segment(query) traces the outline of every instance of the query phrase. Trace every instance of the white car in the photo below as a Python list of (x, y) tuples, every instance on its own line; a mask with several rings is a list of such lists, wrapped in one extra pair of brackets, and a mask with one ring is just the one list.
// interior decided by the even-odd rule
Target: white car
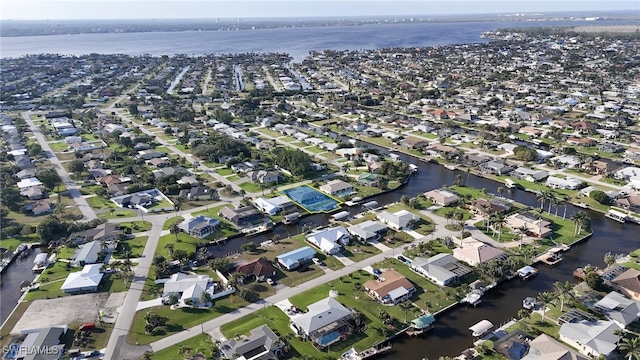
[(267, 278), (266, 282), (270, 285), (272, 286), (276, 284), (276, 282), (270, 278)]
[(312, 260), (314, 264), (318, 265), (319, 266), (324, 266), (324, 263), (320, 260), (317, 258), (313, 258)]

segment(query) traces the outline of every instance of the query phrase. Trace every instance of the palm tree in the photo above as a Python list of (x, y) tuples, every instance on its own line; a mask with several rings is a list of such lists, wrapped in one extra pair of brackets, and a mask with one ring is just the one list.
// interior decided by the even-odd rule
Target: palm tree
[(616, 258), (611, 252), (607, 252), (604, 257), (604, 261), (607, 266), (611, 266), (612, 265), (616, 262)]
[(178, 235), (180, 231), (180, 228), (177, 221), (171, 224), (169, 229), (170, 233), (175, 235), (175, 239), (177, 243), (178, 240)]
[(528, 231), (528, 229), (526, 225), (522, 225), (516, 229), (517, 232), (520, 237), (519, 249), (522, 250), (523, 239), (524, 235), (526, 235)]
[(553, 293), (549, 292), (543, 292), (538, 294), (537, 298), (542, 304), (542, 322), (546, 322), (545, 318), (546, 308), (547, 305), (555, 300)]
[(546, 195), (544, 191), (541, 191), (536, 194), (536, 200), (540, 202), (540, 205), (541, 203), (540, 209), (543, 209), (545, 200), (547, 199)]
[(561, 195), (560, 199), (563, 206), (564, 207), (563, 212), (563, 219), (567, 218), (566, 217), (567, 206), (569, 203), (571, 199), (571, 197), (567, 195)]
[(494, 217), (493, 223), (494, 222), (493, 226), (498, 226), (499, 232), (498, 241), (500, 241), (503, 227), (506, 223), (505, 216), (499, 213)]
[(576, 212), (569, 218), (574, 221), (575, 226), (574, 237), (582, 231), (582, 227), (587, 224), (589, 218), (586, 212), (582, 210)]
[(519, 319), (523, 319), (527, 318), (531, 315), (531, 311), (526, 309), (520, 309), (519, 311), (518, 309), (517, 315)]
[(406, 299), (399, 303), (399, 305), (404, 311), (404, 322), (407, 323), (407, 316), (408, 310), (414, 305), (407, 299)]
[(504, 190), (505, 189), (501, 186), (500, 185), (497, 189), (497, 192), (498, 196), (501, 196)]
[(170, 256), (173, 255), (174, 251), (174, 244), (170, 243), (169, 243), (164, 246), (164, 249), (165, 247), (168, 251)]
[(556, 199), (556, 197), (555, 192), (554, 192), (550, 190), (549, 191), (545, 191), (546, 196), (545, 194), (547, 201), (548, 199), (548, 213), (551, 214), (551, 208), (554, 203), (555, 205)]
[(573, 288), (573, 286), (569, 281), (565, 281), (564, 283), (557, 281), (554, 284), (558, 298), (561, 300), (561, 304), (560, 311), (563, 312), (563, 308), (565, 300), (572, 299), (574, 296), (572, 292)]
[(628, 360), (634, 360), (632, 359), (640, 360), (640, 337), (636, 337), (630, 338), (624, 338), (620, 344), (619, 349), (623, 351), (627, 351), (626, 355)]

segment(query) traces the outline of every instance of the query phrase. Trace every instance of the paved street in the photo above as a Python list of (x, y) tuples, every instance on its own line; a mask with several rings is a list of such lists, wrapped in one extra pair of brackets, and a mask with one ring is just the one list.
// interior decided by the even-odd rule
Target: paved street
[(34, 112), (28, 111), (21, 114), (26, 123), (30, 128), (41, 147), (48, 155), (48, 159), (55, 168), (63, 183), (66, 188), (69, 195), (75, 202), (77, 207), (82, 213), (84, 221), (89, 221), (97, 218), (96, 214), (83, 197), (79, 189), (80, 189), (71, 178), (59, 159), (57, 158), (38, 127), (30, 117)]

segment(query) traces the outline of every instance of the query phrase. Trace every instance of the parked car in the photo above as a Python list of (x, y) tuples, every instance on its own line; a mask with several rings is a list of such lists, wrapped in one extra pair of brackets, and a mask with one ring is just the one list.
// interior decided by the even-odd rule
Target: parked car
[(267, 278), (266, 281), (269, 285), (273, 286), (277, 283), (275, 281), (270, 278)]
[(322, 261), (317, 258), (313, 258), (312, 260), (314, 264), (316, 264), (318, 266), (323, 266), (325, 265)]

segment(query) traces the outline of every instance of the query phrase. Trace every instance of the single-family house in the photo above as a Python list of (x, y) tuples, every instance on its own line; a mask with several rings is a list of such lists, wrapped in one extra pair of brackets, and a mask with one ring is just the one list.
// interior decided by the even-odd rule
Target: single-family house
[(283, 209), (279, 206), (271, 202), (270, 199), (264, 198), (256, 198), (253, 202), (254, 206), (259, 210), (270, 215), (275, 215), (283, 211)]
[(543, 238), (547, 236), (552, 232), (551, 223), (539, 216), (528, 212), (523, 212), (510, 215), (505, 219), (507, 228), (508, 226), (512, 231), (516, 231), (523, 226), (527, 228), (527, 235)]
[(568, 177), (566, 178), (562, 178), (554, 176), (549, 176), (546, 181), (546, 185), (552, 188), (557, 189), (576, 190), (582, 185), (583, 181), (579, 179), (575, 178)]
[(92, 229), (88, 229), (83, 231), (75, 232), (69, 235), (68, 240), (73, 242), (77, 244), (82, 244), (93, 241), (101, 241), (99, 242), (109, 241), (115, 238), (120, 231), (118, 224), (110, 223), (104, 223)]
[(324, 253), (329, 255), (333, 255), (337, 253), (341, 250), (341, 247), (347, 245), (350, 240), (350, 234), (344, 227), (340, 226), (337, 227), (324, 229), (310, 233), (307, 237), (307, 241), (318, 248)]
[(612, 291), (603, 298), (593, 305), (594, 307), (601, 312), (610, 320), (614, 322), (623, 329), (640, 318), (640, 302), (628, 298), (618, 292)]
[(281, 175), (279, 171), (275, 170), (258, 170), (256, 171), (250, 171), (246, 173), (246, 176), (252, 181), (262, 184), (276, 183), (281, 180)]
[(208, 275), (186, 275), (188, 274), (178, 272), (172, 275), (164, 284), (163, 297), (166, 297), (173, 294), (179, 297), (183, 302), (189, 300), (198, 302), (203, 291), (208, 291), (211, 280)]
[(559, 332), (559, 339), (576, 349), (582, 354), (596, 358), (600, 356), (607, 358), (613, 353), (621, 336), (616, 334), (620, 328), (613, 321), (594, 321), (583, 320), (576, 322), (566, 322), (561, 325)]
[(397, 304), (397, 303), (410, 298), (416, 290), (415, 287), (406, 277), (394, 270), (390, 269), (384, 271), (374, 280), (368, 280), (364, 285), (365, 291), (374, 299), (384, 304)]
[(368, 220), (361, 223), (351, 226), (347, 229), (350, 234), (364, 242), (373, 241), (379, 240), (382, 235), (387, 232), (388, 228), (383, 224), (377, 221), (372, 220)]
[(264, 279), (274, 277), (276, 274), (276, 270), (272, 264), (267, 260), (261, 257), (248, 262), (236, 266), (235, 271), (238, 273), (244, 274), (245, 276), (252, 275), (257, 279)]
[(27, 189), (20, 192), (20, 195), (24, 196), (31, 200), (35, 200), (42, 199), (44, 196), (44, 188), (42, 187), (32, 187)]
[(220, 224), (219, 220), (214, 218), (203, 215), (199, 215), (190, 219), (182, 221), (178, 226), (181, 230), (190, 235), (198, 238), (202, 239), (206, 237), (216, 231)]
[(528, 181), (533, 182), (541, 181), (549, 176), (548, 172), (544, 170), (531, 169), (523, 167), (519, 167), (509, 173), (511, 177)]
[(233, 338), (220, 343), (219, 348), (225, 359), (265, 360), (277, 360), (285, 353), (285, 343), (265, 324), (251, 330), (249, 336), (241, 336), (238, 338)]
[(523, 360), (589, 360), (590, 358), (580, 354), (563, 344), (557, 341), (552, 337), (543, 333), (528, 343), (529, 349), (525, 356), (520, 359)]
[(179, 196), (183, 196), (190, 200), (210, 200), (217, 197), (217, 191), (212, 189), (207, 186), (195, 186), (189, 189), (183, 189), (179, 192)]
[(57, 360), (61, 358), (64, 352), (65, 343), (62, 341), (67, 330), (67, 325), (60, 326), (32, 329), (20, 331), (21, 335), (25, 335), (24, 339), (18, 347), (16, 352), (11, 356), (10, 346), (7, 346), (6, 358), (25, 360)]
[(334, 196), (343, 196), (351, 194), (354, 190), (353, 186), (350, 184), (341, 180), (335, 179), (337, 180), (332, 180), (325, 184), (319, 187), (320, 190), (325, 193)]
[(512, 169), (511, 167), (502, 161), (496, 160), (492, 160), (479, 165), (479, 169), (484, 172), (497, 175), (503, 175), (509, 173)]
[(461, 241), (461, 246), (454, 249), (453, 252), (453, 257), (458, 260), (466, 263), (472, 266), (477, 266), (492, 260), (496, 260), (500, 261), (505, 260), (508, 256), (505, 252), (501, 250), (472, 237), (467, 237)]
[(611, 286), (617, 291), (618, 291), (630, 298), (635, 300), (640, 301), (640, 271), (632, 268), (630, 268), (615, 276), (610, 282)]
[(445, 286), (456, 283), (463, 277), (471, 273), (471, 269), (459, 263), (451, 254), (441, 253), (429, 258), (415, 257), (411, 264), (411, 269), (424, 276), (431, 281), (440, 286)]
[(400, 210), (391, 214), (387, 211), (383, 211), (377, 214), (376, 218), (386, 225), (394, 230), (401, 230), (407, 228), (411, 223), (419, 220), (421, 218), (419, 216), (410, 212), (406, 210)]
[(589, 147), (594, 145), (595, 141), (589, 138), (570, 137), (566, 139), (566, 142), (571, 145), (578, 146)]
[(43, 184), (40, 180), (35, 177), (30, 177), (32, 178), (21, 179), (23, 180), (18, 181), (16, 185), (21, 192), (30, 188), (37, 187), (41, 187), (44, 185)]
[(494, 213), (504, 213), (511, 209), (511, 205), (506, 201), (502, 201), (498, 199), (494, 199), (488, 200), (481, 198), (475, 200), (471, 206), (471, 208), (474, 214), (479, 215), (485, 216)]
[(456, 203), (460, 200), (459, 196), (450, 191), (439, 189), (435, 189), (424, 193), (425, 197), (430, 200), (434, 203), (441, 206), (448, 206)]
[(65, 280), (61, 288), (65, 294), (66, 293), (96, 292), (102, 280), (104, 274), (101, 271), (102, 264), (93, 264), (89, 265), (85, 265), (81, 271), (70, 273)]
[(43, 199), (27, 205), (25, 207), (26, 210), (31, 212), (32, 214), (36, 216), (44, 214), (49, 213), (53, 210), (55, 206), (51, 200), (49, 199)]
[(278, 263), (290, 271), (295, 269), (307, 262), (310, 262), (316, 255), (316, 251), (312, 248), (308, 246), (305, 246), (277, 256), (276, 259)]
[(98, 262), (99, 255), (102, 249), (103, 242), (99, 241), (92, 241), (79, 246), (79, 248), (75, 250), (71, 258), (74, 265), (79, 266), (84, 266), (89, 264), (93, 264)]
[(322, 349), (339, 342), (349, 337), (352, 333), (354, 329), (352, 322), (352, 318), (351, 311), (341, 304), (334, 297), (329, 297), (307, 306), (308, 310), (307, 312), (294, 317), (292, 320), (292, 326), (299, 335), (308, 339), (317, 347)]
[(243, 226), (250, 223), (254, 221), (262, 218), (262, 214), (254, 208), (249, 206), (243, 206), (236, 209), (229, 207), (225, 207), (220, 210), (218, 215), (238, 226)]

